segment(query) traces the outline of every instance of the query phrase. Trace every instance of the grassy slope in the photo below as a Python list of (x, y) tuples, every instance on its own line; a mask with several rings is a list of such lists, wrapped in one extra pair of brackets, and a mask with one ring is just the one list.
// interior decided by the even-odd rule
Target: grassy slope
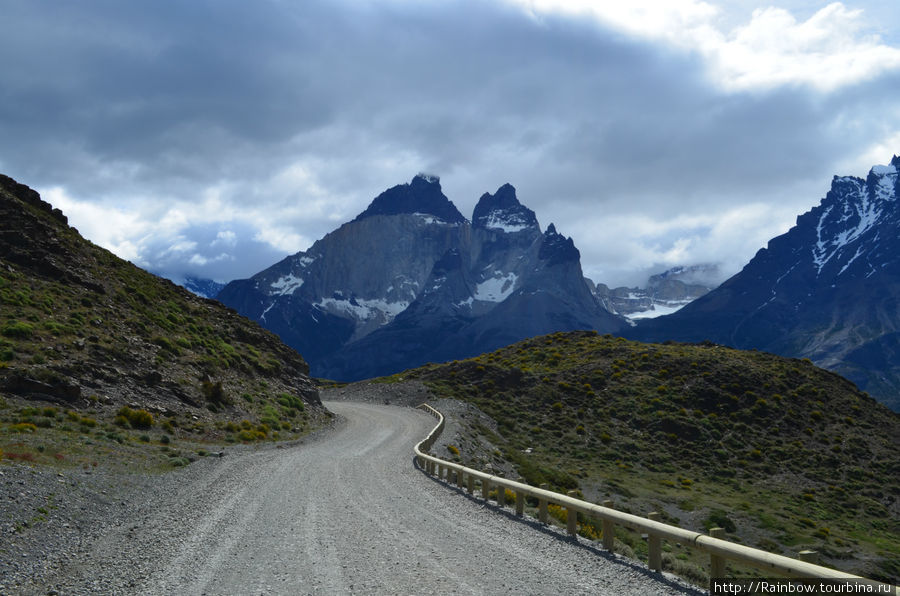
[(301, 357), (270, 333), (218, 303), (198, 297), (123, 260), (83, 239), (31, 191), (5, 179), (0, 180), (0, 276), (0, 458), (68, 465), (96, 465), (99, 460), (131, 466), (135, 457), (147, 457), (151, 466), (179, 465), (223, 442), (247, 442), (298, 437), (323, 423), (328, 417), (308, 376), (308, 367)]
[[(401, 375), (425, 381), (437, 396), (460, 399), (474, 404), (499, 424), (494, 432), (480, 424), (470, 430), (487, 436), (530, 484), (547, 482), (559, 489), (579, 487), (592, 499), (614, 497), (617, 507), (641, 514), (660, 509), (670, 522), (701, 531), (715, 524), (729, 528), (729, 539), (790, 556), (803, 549), (819, 550), (828, 565), (897, 582), (900, 572), (900, 417), (856, 389), (851, 383), (804, 360), (786, 359), (759, 352), (738, 351), (714, 345), (644, 344), (583, 332), (537, 337), (470, 360), (423, 367)], [(478, 461), (462, 444), (460, 458), (469, 464)]]

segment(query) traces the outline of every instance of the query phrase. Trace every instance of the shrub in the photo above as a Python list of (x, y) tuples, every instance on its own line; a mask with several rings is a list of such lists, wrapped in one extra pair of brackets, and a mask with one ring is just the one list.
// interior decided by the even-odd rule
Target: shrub
[(151, 343), (152, 343), (163, 349), (161, 350), (167, 351), (174, 355), (180, 355), (180, 350), (176, 344), (166, 337), (160, 336), (156, 336), (151, 339)]
[(731, 520), (723, 510), (716, 509), (711, 511), (704, 525), (708, 529), (714, 527), (722, 527), (727, 533), (732, 533), (736, 531), (736, 525), (733, 520)]
[(221, 380), (214, 383), (210, 381), (203, 381), (201, 385), (201, 392), (206, 400), (213, 404), (227, 404), (228, 400), (223, 388)]
[(302, 413), (305, 409), (305, 405), (302, 399), (298, 396), (287, 393), (280, 393), (277, 399), (277, 402), (286, 408), (295, 410)]
[(448, 451), (455, 456), (459, 456), (460, 454), (460, 450), (454, 445), (448, 445), (447, 448)]
[(120, 417), (124, 419), (131, 427), (137, 429), (146, 429), (151, 428), (154, 424), (154, 420), (152, 414), (145, 410), (133, 410), (125, 405), (118, 411), (114, 422), (120, 426), (126, 426), (121, 423)]
[(10, 426), (10, 431), (18, 433), (33, 433), (37, 431), (37, 428), (35, 424), (28, 422), (20, 422)]
[(0, 333), (5, 336), (20, 339), (25, 339), (31, 336), (34, 329), (32, 325), (26, 322), (10, 321), (0, 330)]

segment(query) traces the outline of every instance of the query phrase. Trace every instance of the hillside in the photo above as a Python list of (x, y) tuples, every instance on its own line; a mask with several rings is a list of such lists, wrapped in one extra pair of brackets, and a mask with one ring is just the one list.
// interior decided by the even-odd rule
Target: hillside
[(154, 444), (155, 459), (176, 465), (186, 463), (178, 448), (197, 450), (190, 446), (197, 441), (252, 441), (301, 436), (328, 418), (309, 377), (307, 363), (273, 334), (218, 303), (194, 295), (123, 260), (83, 239), (59, 210), (42, 201), (36, 191), (0, 175), (0, 434), (0, 454), (7, 459), (73, 464), (95, 461), (98, 453), (115, 457)]
[(489, 420), (463, 414), (463, 430), (454, 447), (464, 463), (481, 469), (487, 462), (500, 469), (511, 464), (530, 484), (548, 482), (558, 490), (578, 488), (591, 500), (613, 497), (617, 507), (639, 513), (662, 510), (670, 521), (700, 531), (714, 524), (728, 528), (730, 540), (790, 555), (807, 548), (823, 553), (823, 563), (863, 575), (897, 582), (900, 569), (900, 417), (855, 388), (849, 381), (806, 362), (753, 351), (739, 351), (716, 345), (646, 344), (585, 332), (571, 332), (530, 339), (477, 358), (411, 370), (389, 379), (423, 380), (436, 397), (461, 400), (477, 407)]

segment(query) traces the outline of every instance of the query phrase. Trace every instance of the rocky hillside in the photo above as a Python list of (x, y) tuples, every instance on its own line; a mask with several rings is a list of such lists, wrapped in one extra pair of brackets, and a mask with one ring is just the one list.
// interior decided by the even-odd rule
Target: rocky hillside
[(316, 376), (348, 381), (391, 373), (427, 362), (471, 356), (537, 334), (560, 330), (593, 329), (613, 332), (623, 327), (625, 321), (604, 309), (591, 292), (581, 272), (580, 255), (572, 240), (558, 233), (552, 223), (543, 233), (534, 213), (518, 201), (514, 187), (505, 184), (495, 194), (485, 193), (477, 203), (470, 223), (443, 193), (438, 178), (419, 174), (408, 184), (398, 185), (380, 194), (363, 213), (315, 243), (309, 250), (292, 256), (248, 279), (231, 282), (217, 296), (219, 300), (278, 334), (284, 341), (304, 354)]
[[(476, 358), (415, 369), (388, 379), (423, 380), (436, 397), (460, 399), (487, 416), (488, 421), (469, 412), (460, 419), (466, 428), (442, 454), (480, 469), (487, 464), (523, 476), (531, 484), (547, 482), (559, 490), (579, 489), (591, 500), (613, 497), (617, 507), (642, 514), (659, 509), (671, 521), (702, 532), (711, 525), (726, 527), (730, 540), (791, 555), (804, 548), (818, 551), (828, 565), (897, 583), (900, 568), (900, 417), (858, 390), (850, 382), (809, 362), (752, 351), (739, 351), (716, 345), (644, 344), (582, 331), (533, 338)], [(633, 547), (640, 551), (643, 543), (636, 537)]]
[[(299, 436), (327, 418), (303, 359), (274, 335), (215, 301), (204, 299), (144, 271), (83, 239), (59, 210), (42, 201), (37, 192), (0, 175), (0, 422), (0, 450), (5, 446), (7, 458), (22, 452), (22, 441), (56, 428), (103, 436), (122, 443), (124, 433), (140, 429), (150, 439), (187, 437), (240, 441)], [(31, 453), (30, 458), (50, 458), (50, 452)]]
[(900, 411), (900, 234), (900, 180), (898, 176), (900, 157), (894, 157), (888, 166), (873, 166), (866, 179), (848, 176), (834, 178), (828, 193), (818, 206), (798, 217), (796, 225), (783, 235), (771, 240), (737, 275), (672, 315), (643, 322), (628, 335), (636, 339), (653, 340), (700, 341), (705, 339), (739, 348), (754, 348), (788, 356), (811, 358), (817, 365), (839, 373), (894, 409)]

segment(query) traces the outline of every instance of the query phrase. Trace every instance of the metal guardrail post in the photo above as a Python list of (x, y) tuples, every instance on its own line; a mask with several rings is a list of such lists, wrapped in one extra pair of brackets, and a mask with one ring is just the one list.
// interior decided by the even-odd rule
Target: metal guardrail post
[[(612, 552), (614, 547), (614, 538), (615, 540), (614, 531), (614, 522), (608, 518), (602, 518), (602, 544), (607, 551)], [(614, 504), (612, 500), (606, 500), (601, 504), (608, 509), (614, 509)]]
[[(577, 511), (571, 507), (567, 507), (566, 511), (567, 523), (567, 531), (570, 536), (575, 536), (577, 533)], [(578, 493), (575, 491), (568, 491), (567, 496), (574, 498)]]
[(475, 478), (471, 473), (468, 475), (467, 490), (468, 494), (472, 495), (474, 493), (475, 485)]
[[(662, 570), (662, 560), (661, 537), (658, 535), (652, 533), (648, 533), (648, 565), (651, 570), (661, 572)], [(652, 521), (659, 521), (661, 515), (657, 512), (650, 512), (647, 517)]]
[[(515, 494), (516, 494), (516, 516), (524, 516), (525, 498), (525, 494), (522, 490), (517, 490)], [(523, 483), (525, 479), (521, 478), (518, 478), (518, 482)]]
[(489, 495), (490, 486), (490, 482), (486, 479), (482, 479), (482, 498), (486, 501), (488, 501)]
[[(725, 570), (726, 560), (722, 557), (715, 554), (710, 554), (710, 580), (717, 579), (725, 578)], [(725, 529), (718, 527), (709, 529), (709, 535), (714, 538), (723, 538), (725, 534)]]
[[(539, 521), (544, 524), (548, 524), (548, 503), (546, 498), (539, 497)], [(547, 490), (549, 486), (547, 483), (542, 483), (539, 487), (543, 490)]]

